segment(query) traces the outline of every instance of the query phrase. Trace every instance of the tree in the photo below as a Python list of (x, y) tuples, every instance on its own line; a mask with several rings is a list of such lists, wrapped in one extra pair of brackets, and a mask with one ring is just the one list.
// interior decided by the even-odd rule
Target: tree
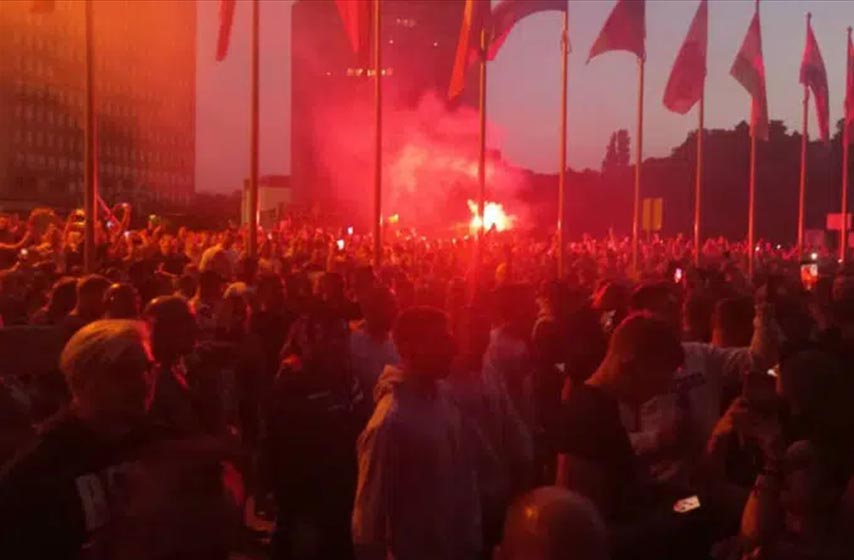
[(602, 164), (602, 174), (610, 174), (624, 170), (629, 167), (630, 157), (630, 143), (628, 131), (624, 129), (620, 129), (611, 135), (606, 151), (606, 154)]

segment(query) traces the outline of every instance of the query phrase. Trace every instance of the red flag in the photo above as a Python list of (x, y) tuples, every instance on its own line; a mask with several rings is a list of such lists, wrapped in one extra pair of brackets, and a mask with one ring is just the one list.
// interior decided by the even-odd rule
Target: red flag
[(751, 134), (757, 138), (764, 140), (768, 140), (768, 112), (765, 82), (765, 71), (762, 50), (759, 11), (757, 2), (757, 8), (740, 49), (729, 73), (748, 91), (752, 98), (751, 123)]
[(846, 126), (851, 127), (854, 123), (854, 46), (851, 35), (852, 31), (852, 27), (848, 27), (848, 51), (847, 56), (846, 79), (845, 115), (845, 122)]
[(55, 0), (32, 0), (31, 7), (31, 13), (45, 13), (52, 12), (55, 7)]
[(568, 11), (568, 0), (503, 0), (492, 12), (490, 19), (490, 31), (491, 39), (487, 54), (487, 60), (494, 60), (504, 42), (516, 23), (525, 17), (534, 13), (546, 11)]
[(337, 8), (352, 48), (356, 54), (366, 54), (370, 43), (371, 17), (371, 0), (336, 0)]
[(465, 87), (466, 75), (470, 64), (480, 57), (480, 36), (489, 16), (490, 6), (490, 0), (466, 0), (463, 12), (463, 16), (451, 79), (449, 86), (448, 97), (452, 100), (461, 94)]
[(606, 21), (598, 37), (591, 48), (588, 58), (588, 62), (596, 56), (605, 52), (619, 50), (629, 51), (635, 54), (640, 58), (645, 58), (645, 0), (618, 0), (613, 10)]
[(669, 110), (682, 114), (687, 112), (702, 98), (707, 70), (706, 62), (708, 31), (708, 7), (707, 0), (701, 0), (684, 42), (675, 60), (664, 94), (663, 103)]
[(808, 15), (806, 42), (800, 72), (800, 83), (810, 88), (814, 98), (821, 139), (826, 142), (829, 140), (829, 92), (827, 75), (824, 63), (820, 52), (819, 47), (811, 26), (810, 18)]
[(220, 0), (219, 11), (219, 29), (216, 50), (216, 61), (222, 61), (226, 56), (229, 48), (230, 36), (236, 4), (236, 0)]

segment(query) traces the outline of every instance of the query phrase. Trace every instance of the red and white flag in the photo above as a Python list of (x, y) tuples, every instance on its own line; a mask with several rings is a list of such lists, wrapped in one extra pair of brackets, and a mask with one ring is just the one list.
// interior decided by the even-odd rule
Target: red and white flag
[(466, 0), (463, 11), (461, 26), (448, 93), (449, 100), (459, 96), (465, 88), (465, 84), (469, 67), (474, 62), (478, 61), (486, 53), (481, 53), (480, 42), (482, 32), (488, 21), (490, 10), (490, 0)]
[(356, 54), (366, 55), (369, 49), (370, 42), (371, 20), (372, 11), (371, 6), (374, 3), (370, 0), (336, 0), (336, 5), (350, 43), (353, 50)]
[(540, 12), (549, 11), (556, 11), (565, 12), (568, 8), (568, 0), (504, 0), (491, 11), (489, 27), (491, 38), (487, 53), (487, 60), (494, 60), (503, 44), (517, 22), (529, 15)]
[(800, 83), (808, 87), (812, 93), (814, 99), (821, 139), (825, 142), (829, 141), (829, 92), (827, 74), (820, 50), (811, 26), (810, 18), (808, 16), (806, 42), (800, 72)]
[(751, 134), (762, 140), (768, 140), (768, 112), (765, 81), (765, 73), (762, 49), (759, 11), (757, 2), (756, 10), (740, 49), (729, 73), (748, 91), (752, 99), (751, 122)]
[(605, 52), (620, 50), (632, 52), (641, 59), (645, 58), (645, 0), (618, 0), (592, 47), (587, 61)]
[(708, 7), (707, 0), (701, 0), (686, 37), (675, 60), (663, 97), (663, 103), (669, 110), (682, 114), (687, 112), (702, 98), (707, 70), (708, 16)]
[(219, 9), (219, 27), (216, 50), (216, 61), (223, 61), (228, 52), (231, 31), (236, 4), (236, 0), (220, 0)]

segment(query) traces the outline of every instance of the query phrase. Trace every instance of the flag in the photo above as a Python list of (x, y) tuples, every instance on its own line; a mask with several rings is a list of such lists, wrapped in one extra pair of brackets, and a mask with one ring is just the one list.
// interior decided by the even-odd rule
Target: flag
[(845, 115), (845, 125), (850, 128), (854, 122), (854, 45), (851, 36), (852, 28), (848, 27), (848, 49), (847, 56), (846, 79)]
[(588, 58), (588, 62), (597, 55), (610, 51), (621, 50), (632, 52), (641, 59), (645, 58), (645, 0), (618, 0), (592, 47)]
[(336, 0), (337, 9), (354, 53), (366, 55), (370, 44), (371, 18), (372, 12), (371, 8), (372, 0)]
[(702, 98), (707, 70), (706, 64), (708, 31), (708, 7), (707, 0), (701, 0), (686, 37), (677, 55), (664, 94), (663, 103), (669, 110), (682, 114), (687, 112)]
[(568, 0), (503, 0), (491, 13), (489, 26), (491, 39), (487, 53), (487, 60), (494, 60), (499, 50), (517, 22), (527, 16), (538, 12), (551, 11), (568, 11)]
[(222, 61), (226, 56), (229, 48), (230, 36), (236, 4), (236, 0), (220, 0), (219, 11), (219, 29), (216, 50), (216, 61)]
[(448, 97), (453, 99), (460, 95), (465, 87), (466, 75), (470, 64), (481, 57), (480, 48), (480, 36), (488, 19), (490, 8), (490, 0), (466, 0), (463, 12), (462, 21), (451, 79), (449, 86)]
[(729, 73), (750, 93), (752, 99), (751, 122), (751, 134), (757, 138), (764, 140), (768, 140), (768, 112), (765, 83), (765, 73), (761, 42), (760, 19), (757, 4), (757, 8), (740, 49)]
[(800, 83), (808, 87), (811, 91), (814, 99), (821, 138), (826, 143), (829, 139), (829, 92), (827, 74), (817, 41), (811, 26), (810, 18), (808, 16), (806, 42), (800, 72)]
[(52, 12), (55, 7), (55, 0), (32, 0), (30, 12), (35, 13), (45, 13)]

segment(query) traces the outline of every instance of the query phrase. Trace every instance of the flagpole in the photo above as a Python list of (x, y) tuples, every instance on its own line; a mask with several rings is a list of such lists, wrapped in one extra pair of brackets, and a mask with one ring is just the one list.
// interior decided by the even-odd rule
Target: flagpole
[(644, 71), (645, 61), (644, 57), (638, 57), (638, 75), (639, 79), (638, 96), (638, 102), (636, 156), (634, 189), (633, 216), (632, 257), (632, 267), (635, 273), (639, 273), (639, 217), (641, 178), (641, 171), (643, 147), (643, 106), (644, 84)]
[(247, 238), (247, 251), (250, 259), (256, 259), (258, 252), (258, 188), (259, 154), (259, 0), (252, 0), (251, 46), (251, 108), (250, 153), (250, 174), (248, 198), (248, 210), (249, 214)]
[(808, 87), (804, 85), (802, 128), (801, 151), (801, 162), (799, 192), (797, 247), (799, 260), (803, 258), (805, 211), (806, 176), (807, 160), (808, 134), (808, 105), (810, 96)]
[(94, 75), (95, 69), (93, 27), (93, 0), (85, 0), (84, 8), (85, 14), (85, 93), (86, 97), (84, 131), (84, 210), (86, 218), (84, 228), (84, 268), (87, 273), (94, 273), (96, 269), (96, 241), (95, 236), (97, 217), (97, 177), (96, 124), (94, 106)]
[(480, 33), (480, 52), (479, 95), (479, 152), (478, 175), (479, 190), (478, 201), (478, 214), (480, 222), (479, 227), (475, 273), (478, 282), (475, 287), (475, 291), (479, 288), (480, 270), (484, 254), (485, 236), (486, 231), (485, 224), (486, 178), (486, 108), (487, 64), (486, 57), (488, 37), (485, 26)]
[(748, 276), (752, 279), (754, 274), (755, 266), (755, 233), (754, 226), (755, 204), (756, 163), (756, 136), (755, 132), (756, 112), (756, 108), (754, 103), (752, 103), (751, 110), (751, 122), (755, 124), (751, 127), (750, 136), (750, 159), (749, 182), (749, 206), (748, 229)]
[(698, 119), (697, 140), (697, 156), (695, 186), (695, 205), (694, 228), (694, 260), (695, 266), (699, 267), (701, 259), (701, 211), (702, 189), (702, 178), (704, 119), (704, 105), (705, 93), (704, 86), (699, 101)]
[[(849, 146), (850, 138), (849, 123), (845, 121), (843, 131), (843, 152), (841, 216), (840, 237), (840, 254), (839, 256), (840, 264), (845, 265), (847, 261), (848, 229), (848, 191), (849, 159)], [(851, 40), (852, 27), (849, 26), (847, 30), (849, 44)], [(847, 62), (849, 66), (852, 63), (849, 52)]]
[(381, 15), (381, 0), (374, 0), (374, 57), (375, 119), (374, 202), (373, 236), (374, 240), (374, 263), (377, 268), (381, 265), (383, 248), (382, 247), (382, 108), (382, 85), (381, 76), (382, 72)]
[(565, 272), (565, 209), (565, 196), (567, 133), (567, 110), (568, 76), (568, 9), (563, 12), (563, 30), (561, 39), (562, 71), (561, 112), (561, 129), (559, 163), (558, 224), (558, 278), (563, 279)]

